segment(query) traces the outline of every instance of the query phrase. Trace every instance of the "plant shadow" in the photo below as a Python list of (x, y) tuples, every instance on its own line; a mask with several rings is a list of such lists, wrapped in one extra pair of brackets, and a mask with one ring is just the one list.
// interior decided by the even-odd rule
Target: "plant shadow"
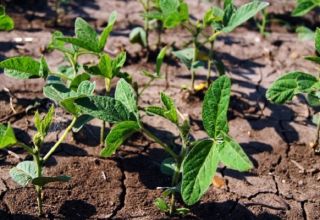
[(66, 200), (62, 205), (59, 210), (59, 213), (63, 215), (65, 219), (69, 219), (80, 220), (89, 219), (95, 214), (96, 214), (96, 207), (82, 200)]

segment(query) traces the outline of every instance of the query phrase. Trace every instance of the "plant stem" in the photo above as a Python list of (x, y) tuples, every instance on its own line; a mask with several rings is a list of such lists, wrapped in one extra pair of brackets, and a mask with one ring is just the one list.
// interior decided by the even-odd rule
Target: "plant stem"
[(195, 77), (195, 73), (194, 64), (196, 60), (197, 54), (197, 45), (196, 40), (197, 42), (196, 38), (198, 37), (194, 36), (193, 44), (194, 52), (191, 65), (191, 70), (190, 68), (191, 74), (191, 90), (194, 91)]
[(261, 35), (265, 37), (266, 36), (266, 32), (265, 32), (267, 20), (268, 13), (266, 9), (263, 9), (262, 12), (262, 19), (261, 24), (258, 24), (259, 30)]
[(162, 23), (160, 22), (158, 22), (158, 26), (159, 24), (158, 29), (158, 36), (157, 49), (160, 49), (161, 47), (161, 41), (162, 27)]
[[(103, 146), (104, 145), (105, 133), (106, 122), (104, 121), (102, 121), (100, 131), (100, 146)], [(109, 95), (110, 94), (111, 86), (111, 80), (109, 78), (105, 78), (105, 85), (106, 95)]]
[(21, 142), (18, 142), (17, 145), (21, 147), (31, 155), (34, 155), (34, 153), (33, 149), (28, 146), (25, 144)]
[(314, 144), (315, 152), (316, 153), (320, 153), (319, 139), (320, 137), (320, 123), (317, 124), (316, 139)]
[[(36, 162), (37, 170), (37, 177), (41, 177), (42, 175), (42, 161), (40, 155), (39, 149), (36, 145), (35, 147), (36, 153), (33, 155), (34, 159), (35, 164)], [(37, 195), (38, 213), (40, 217), (43, 213), (42, 206), (42, 187), (36, 185), (35, 188)]]
[[(147, 16), (145, 16), (144, 27), (146, 34), (146, 45), (148, 52), (149, 50), (149, 39), (148, 41), (149, 35), (149, 20)], [(150, 0), (147, 0), (145, 8), (145, 12), (148, 13), (149, 11), (150, 4)]]
[(168, 145), (163, 142), (149, 131), (145, 127), (141, 126), (142, 132), (144, 134), (151, 139), (163, 147), (165, 151), (169, 154), (170, 154), (177, 162), (179, 158), (178, 156)]
[(141, 96), (145, 90), (149, 87), (150, 87), (151, 84), (154, 80), (154, 78), (150, 78), (150, 80), (146, 83), (142, 89), (138, 94), (137, 96), (139, 97), (137, 98), (141, 97)]
[(56, 143), (49, 151), (44, 157), (43, 160), (43, 162), (47, 161), (49, 158), (55, 151), (64, 140), (69, 132), (70, 132), (75, 123), (77, 119), (77, 117), (74, 117), (71, 122), (62, 135)]
[(208, 66), (207, 82), (208, 86), (209, 87), (211, 79), (211, 70), (213, 59), (213, 53), (214, 41), (213, 41), (211, 42), (210, 43), (210, 49), (209, 53)]

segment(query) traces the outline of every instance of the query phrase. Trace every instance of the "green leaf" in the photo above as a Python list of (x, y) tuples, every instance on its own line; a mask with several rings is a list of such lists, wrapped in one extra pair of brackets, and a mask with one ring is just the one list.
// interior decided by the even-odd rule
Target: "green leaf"
[(73, 97), (77, 97), (78, 95), (76, 91), (71, 90), (64, 85), (62, 84), (58, 84), (50, 84), (46, 85), (43, 89), (44, 96), (58, 103), (59, 103), (64, 100)]
[(37, 168), (34, 162), (30, 161), (24, 161), (22, 162), (21, 162), (15, 167), (11, 169), (9, 173), (10, 173), (11, 178), (18, 184), (24, 187), (28, 185), (28, 183), (32, 181), (32, 179), (37, 177)]
[(32, 58), (27, 56), (22, 56), (20, 57), (15, 57), (7, 59), (1, 62), (0, 63), (0, 68), (4, 69), (5, 74), (11, 77), (19, 79), (39, 78), (41, 77), (39, 73), (40, 67), (40, 63)]
[(76, 76), (71, 82), (69, 86), (70, 89), (74, 91), (78, 91), (77, 90), (79, 86), (83, 81), (90, 80), (90, 75), (86, 73), (81, 73), (83, 74), (76, 75)]
[(48, 46), (48, 50), (49, 49), (51, 50), (56, 49), (62, 52), (71, 54), (75, 53), (73, 52), (75, 51), (69, 48), (65, 47), (65, 42), (58, 39), (60, 38), (64, 38), (64, 37), (63, 33), (59, 31), (56, 31), (52, 34), (51, 41)]
[(160, 166), (160, 171), (164, 174), (169, 176), (173, 176), (174, 173), (177, 168), (176, 164), (174, 159), (170, 157), (171, 158), (167, 158), (163, 160)]
[(93, 95), (95, 88), (96, 85), (94, 81), (93, 83), (87, 80), (84, 81), (82, 81), (78, 87), (77, 92), (77, 93), (79, 96), (82, 95), (90, 96)]
[(139, 131), (141, 129), (140, 128), (139, 124), (135, 121), (124, 121), (116, 124), (111, 130), (107, 136), (105, 140), (105, 148), (101, 151), (100, 155), (104, 157), (108, 157), (112, 155), (123, 143), (123, 142), (133, 134)]
[(0, 149), (5, 149), (3, 148), (9, 147), (17, 143), (17, 141), (14, 132), (13, 128), (10, 125), (6, 126), (2, 124), (0, 124)]
[(117, 18), (117, 12), (115, 11), (113, 11), (110, 15), (108, 20), (108, 24), (106, 28), (105, 27), (99, 39), (99, 49), (101, 52), (103, 51), (106, 44), (108, 38), (112, 30)]
[(165, 16), (173, 13), (177, 12), (178, 8), (180, 4), (179, 0), (160, 0), (159, 5), (161, 10)]
[(162, 48), (157, 57), (156, 62), (156, 73), (158, 77), (160, 76), (160, 72), (162, 64), (163, 64), (163, 60), (166, 54), (167, 47), (163, 47), (165, 48)]
[(312, 92), (308, 93), (307, 98), (307, 102), (308, 100), (309, 105), (315, 107), (320, 106), (320, 93), (319, 91), (317, 92)]
[[(302, 16), (306, 14), (310, 11), (314, 9), (317, 5), (317, 3), (313, 0), (298, 0), (296, 8), (292, 11), (292, 16)], [(319, 5), (320, 3), (318, 3), (318, 7)]]
[(204, 127), (210, 137), (216, 138), (222, 130), (227, 134), (229, 129), (228, 126), (227, 113), (229, 105), (230, 96), (231, 90), (231, 80), (226, 76), (221, 76), (215, 81), (211, 84), (204, 98), (204, 101), (202, 109), (202, 116)]
[(315, 37), (315, 33), (310, 29), (304, 26), (298, 26), (300, 27), (296, 28), (296, 33), (298, 34), (298, 38), (302, 40), (313, 40)]
[(307, 57), (303, 57), (307, 60), (313, 62), (317, 64), (320, 64), (320, 57), (314, 56), (305, 56)]
[(137, 43), (144, 47), (147, 47), (147, 38), (146, 31), (141, 27), (137, 27), (133, 29), (132, 29), (131, 33), (130, 31), (129, 39), (131, 43)]
[(98, 65), (101, 75), (105, 77), (106, 78), (111, 79), (113, 78), (112, 67), (112, 61), (109, 55), (107, 54), (103, 54), (100, 58), (99, 64)]
[(154, 202), (155, 206), (161, 211), (163, 212), (167, 212), (169, 211), (169, 207), (165, 200), (161, 198), (157, 198)]
[(266, 2), (254, 1), (243, 5), (236, 10), (232, 15), (228, 21), (226, 26), (222, 31), (226, 33), (230, 32), (248, 20), (253, 17), (260, 11), (265, 8), (270, 4)]
[(226, 134), (223, 134), (223, 144), (219, 145), (219, 157), (221, 162), (229, 168), (240, 171), (248, 171), (248, 170), (253, 168), (253, 164), (252, 163), (238, 143)]
[(38, 132), (44, 137), (46, 136), (52, 123), (52, 121), (55, 111), (54, 106), (52, 105), (46, 115), (41, 119), (39, 114), (37, 110), (34, 117), (34, 121), (35, 127), (36, 127)]
[(167, 111), (163, 108), (155, 106), (150, 106), (146, 108), (146, 111), (147, 113), (161, 116), (165, 118), (165, 111)]
[(77, 39), (81, 40), (86, 46), (82, 48), (84, 48), (95, 52), (100, 52), (98, 42), (98, 37), (96, 32), (85, 20), (81, 18), (77, 18), (75, 22), (75, 32)]
[(134, 90), (131, 85), (124, 80), (125, 79), (120, 79), (117, 84), (115, 94), (115, 99), (121, 102), (129, 111), (129, 112), (134, 114), (137, 118), (138, 120), (138, 114), (137, 99), (136, 94)]
[(13, 19), (5, 14), (5, 8), (2, 6), (0, 6), (1, 8), (0, 7), (1, 12), (0, 17), (0, 31), (8, 31), (13, 29), (14, 27), (14, 23)]
[(72, 178), (68, 176), (63, 176), (47, 177), (43, 176), (41, 177), (37, 177), (32, 179), (31, 183), (38, 186), (42, 186), (41, 187), (49, 183), (56, 182), (67, 182)]
[(267, 91), (266, 95), (267, 99), (274, 103), (283, 104), (288, 101), (291, 101), (296, 94), (302, 93), (304, 92), (313, 86), (317, 81), (317, 79), (311, 75), (306, 73), (300, 72), (292, 72), (287, 74), (286, 74), (275, 81)]
[(73, 45), (87, 50), (90, 51), (94, 52), (99, 53), (98, 47), (97, 45), (95, 46), (91, 45), (94, 43), (92, 41), (91, 44), (87, 42), (77, 38), (69, 37), (58, 37), (57, 40), (62, 41), (66, 43), (69, 43)]
[(191, 69), (192, 62), (194, 55), (194, 48), (185, 48), (187, 49), (183, 49), (178, 51), (173, 52), (174, 55), (184, 64), (185, 64), (188, 69)]
[(75, 104), (82, 112), (84, 114), (90, 115), (96, 118), (112, 123), (116, 123), (118, 122), (131, 120), (132, 118), (129, 111), (128, 110), (121, 102), (113, 98), (106, 96), (91, 96), (87, 97), (78, 98), (75, 100)]
[(82, 115), (78, 117), (72, 129), (72, 131), (76, 133), (81, 130), (84, 125), (93, 119), (95, 118), (89, 115)]
[(317, 28), (315, 34), (315, 47), (318, 53), (320, 53), (320, 28)]
[(42, 56), (40, 60), (39, 72), (39, 76), (43, 78), (47, 78), (48, 74), (49, 76), (50, 71), (47, 63), (44, 57)]
[(219, 162), (219, 156), (218, 152), (219, 146), (211, 140), (203, 140), (193, 147), (185, 159), (183, 163), (182, 179), (181, 192), (183, 200), (187, 205), (192, 205), (196, 203), (207, 190), (212, 182), (212, 179), (216, 172), (217, 167)]
[(189, 11), (188, 4), (183, 2), (181, 4), (180, 2), (179, 13), (179, 17), (180, 21), (187, 21), (189, 18)]
[(161, 93), (160, 96), (161, 96), (161, 100), (166, 109), (166, 111), (164, 113), (165, 118), (166, 118), (172, 122), (177, 124), (178, 122), (178, 117), (176, 107), (173, 100), (170, 97), (163, 93)]

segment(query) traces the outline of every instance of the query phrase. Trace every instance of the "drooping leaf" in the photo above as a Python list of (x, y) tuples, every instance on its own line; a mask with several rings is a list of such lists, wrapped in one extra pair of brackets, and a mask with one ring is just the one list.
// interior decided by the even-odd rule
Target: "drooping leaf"
[(0, 149), (1, 149), (12, 146), (13, 145), (17, 143), (17, 142), (13, 129), (10, 125), (6, 126), (2, 124), (0, 124)]
[(240, 171), (247, 171), (253, 167), (252, 163), (246, 154), (238, 143), (226, 134), (224, 132), (223, 137), (223, 143), (219, 145), (219, 157), (221, 162), (229, 168)]
[(204, 127), (207, 132), (209, 136), (214, 138), (218, 136), (222, 130), (227, 134), (229, 129), (228, 127), (227, 112), (229, 105), (230, 96), (231, 90), (231, 83), (230, 79), (226, 76), (221, 76), (215, 81), (211, 84), (204, 98), (202, 110), (202, 116)]
[(27, 56), (23, 56), (19, 57), (15, 57), (7, 59), (1, 62), (0, 63), (0, 68), (4, 69), (5, 74), (11, 77), (19, 79), (40, 78), (39, 72), (40, 68), (40, 63), (32, 58)]
[(99, 49), (101, 52), (103, 51), (106, 44), (108, 38), (112, 30), (117, 18), (117, 13), (118, 12), (114, 11), (110, 14), (108, 21), (108, 24), (106, 28), (105, 27), (102, 33), (99, 39)]
[(56, 176), (52, 177), (40, 176), (42, 177), (38, 177), (34, 178), (31, 180), (32, 184), (39, 186), (41, 186), (41, 187), (49, 183), (56, 182), (67, 182), (72, 178), (68, 176)]
[(167, 47), (163, 47), (165, 48), (162, 48), (157, 57), (156, 62), (156, 73), (158, 77), (160, 76), (160, 72), (162, 64), (163, 64), (163, 60), (166, 54)]
[(18, 184), (24, 187), (28, 185), (32, 180), (33, 179), (37, 177), (37, 168), (34, 162), (30, 161), (25, 161), (21, 162), (15, 167), (11, 169), (9, 173), (10, 173), (11, 178)]
[(161, 96), (161, 100), (166, 109), (166, 111), (164, 113), (165, 118), (166, 118), (173, 122), (174, 123), (178, 123), (178, 117), (176, 107), (173, 100), (170, 97), (163, 93), (161, 93), (160, 96)]
[(130, 137), (131, 135), (140, 130), (140, 128), (139, 124), (135, 121), (124, 121), (116, 124), (111, 130), (107, 136), (105, 140), (105, 148), (101, 151), (100, 155), (104, 157), (108, 157), (112, 155), (123, 143), (126, 139)]
[(317, 81), (317, 79), (311, 75), (306, 73), (300, 72), (293, 72), (286, 74), (275, 81), (267, 91), (266, 96), (268, 100), (275, 103), (282, 104), (288, 101), (291, 101), (292, 99), (296, 94), (305, 92), (305, 91), (313, 86)]
[(80, 115), (82, 116), (78, 117), (72, 129), (72, 131), (76, 133), (81, 130), (84, 125), (93, 119), (95, 118), (89, 115)]
[(137, 43), (144, 47), (147, 47), (147, 35), (145, 30), (141, 27), (137, 27), (133, 29), (132, 29), (131, 33), (130, 31), (129, 39), (131, 43)]
[(184, 202), (188, 205), (192, 205), (196, 203), (207, 190), (212, 182), (212, 179), (216, 172), (217, 167), (219, 162), (218, 148), (219, 148), (218, 144), (213, 142), (212, 140), (203, 140), (193, 147), (185, 159), (183, 163), (181, 193)]
[(173, 176), (174, 173), (177, 168), (175, 161), (173, 158), (165, 158), (167, 159), (163, 160), (160, 166), (160, 171), (164, 174), (168, 175), (169, 176)]
[(75, 101), (75, 105), (78, 106), (82, 113), (85, 114), (90, 115), (96, 118), (109, 122), (114, 123), (131, 120), (132, 118), (128, 109), (119, 101), (113, 98), (106, 96), (89, 96), (87, 97), (77, 98)]
[(137, 116), (138, 116), (137, 98), (134, 90), (131, 85), (124, 80), (125, 79), (120, 79), (117, 84), (115, 94), (115, 99), (119, 101), (128, 109), (130, 113), (132, 113)]
[(241, 6), (233, 13), (228, 21), (226, 26), (222, 31), (226, 33), (230, 32), (254, 16), (260, 11), (265, 8), (269, 5), (269, 3), (260, 1), (254, 1), (249, 3), (248, 3)]

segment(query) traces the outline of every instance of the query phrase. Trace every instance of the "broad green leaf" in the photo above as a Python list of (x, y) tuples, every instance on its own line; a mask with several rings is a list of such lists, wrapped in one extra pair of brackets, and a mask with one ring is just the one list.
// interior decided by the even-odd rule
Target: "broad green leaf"
[(82, 112), (84, 114), (90, 115), (96, 118), (112, 123), (116, 123), (118, 122), (131, 120), (132, 118), (129, 111), (128, 110), (121, 102), (113, 98), (106, 96), (90, 96), (88, 97), (84, 97), (76, 99), (75, 102), (76, 105)]
[(65, 85), (61, 84), (48, 84), (50, 85), (46, 85), (43, 89), (44, 96), (58, 103), (59, 103), (64, 100), (72, 97), (76, 97), (78, 96), (77, 92), (74, 91), (69, 89), (70, 88), (65, 87)]
[(194, 48), (185, 48), (187, 49), (183, 49), (178, 51), (173, 52), (174, 55), (184, 64), (185, 64), (188, 69), (191, 69), (193, 57), (194, 57)]
[(47, 78), (48, 74), (49, 76), (50, 71), (47, 63), (44, 57), (42, 56), (40, 60), (39, 72), (39, 76), (43, 78)]
[(320, 64), (320, 57), (316, 56), (305, 56), (307, 57), (303, 57), (307, 60), (313, 62), (317, 64)]
[(136, 94), (134, 90), (131, 85), (124, 80), (125, 79), (120, 79), (117, 84), (115, 94), (115, 99), (121, 102), (129, 111), (129, 112), (135, 114), (138, 120), (138, 114), (137, 99)]
[(318, 28), (316, 29), (315, 38), (315, 47), (318, 53), (320, 54), (320, 28)]
[(85, 124), (94, 119), (95, 118), (89, 115), (82, 115), (78, 117), (72, 129), (72, 131), (76, 133), (76, 132), (80, 131)]
[(111, 79), (113, 78), (112, 69), (112, 62), (111, 57), (107, 54), (103, 54), (100, 58), (98, 66), (101, 74), (102, 75), (106, 78)]
[(166, 54), (167, 47), (163, 47), (165, 48), (162, 48), (157, 57), (156, 62), (156, 73), (158, 77), (160, 76), (160, 72), (162, 64), (163, 64), (163, 60)]
[(86, 45), (85, 49), (96, 52), (100, 52), (98, 42), (98, 36), (96, 32), (85, 20), (81, 18), (77, 18), (75, 22), (75, 32), (77, 39), (78, 39), (85, 43)]
[(231, 80), (226, 76), (221, 76), (215, 81), (211, 84), (204, 98), (202, 110), (202, 116), (204, 127), (210, 137), (216, 138), (219, 135), (221, 131), (228, 133), (229, 128), (228, 127), (227, 113), (229, 105), (230, 96), (231, 90)]
[(88, 42), (81, 39), (70, 37), (58, 37), (57, 40), (63, 41), (63, 42), (72, 44), (73, 45), (87, 50), (90, 51), (98, 53), (99, 52), (98, 45), (94, 46), (93, 43), (94, 42), (88, 43)]
[(226, 33), (230, 32), (248, 20), (253, 17), (260, 11), (265, 8), (270, 4), (266, 2), (255, 1), (248, 3), (241, 6), (234, 12), (228, 21), (226, 26), (227, 27), (223, 28), (223, 32), (227, 32)]
[(310, 105), (314, 107), (320, 106), (320, 93), (319, 91), (317, 92), (312, 92), (308, 93), (307, 98), (307, 100), (309, 104)]
[(180, 22), (180, 15), (177, 13), (171, 13), (173, 14), (168, 14), (165, 18), (163, 22), (163, 26), (166, 28), (173, 28), (177, 26)]
[[(302, 16), (306, 14), (310, 11), (314, 9), (317, 5), (315, 1), (316, 0), (298, 0), (296, 8), (292, 11), (292, 16)], [(317, 4), (320, 5), (320, 3)]]
[(187, 21), (189, 18), (189, 11), (188, 4), (183, 2), (181, 3), (180, 4), (179, 11), (179, 15), (180, 21)]
[(313, 86), (317, 81), (317, 79), (311, 75), (306, 73), (300, 72), (293, 72), (286, 74), (275, 81), (267, 91), (266, 95), (267, 99), (274, 103), (283, 104), (288, 101), (291, 101), (294, 96), (299, 93), (303, 93), (304, 92)]
[(313, 40), (315, 37), (315, 33), (310, 29), (304, 26), (298, 26), (300, 27), (296, 28), (296, 33), (298, 34), (298, 38), (302, 40)]
[(0, 31), (8, 31), (13, 29), (14, 27), (14, 22), (12, 18), (5, 14), (5, 9), (1, 4), (0, 6), (1, 13), (0, 16)]
[(11, 77), (19, 79), (40, 78), (39, 72), (40, 68), (40, 63), (32, 58), (27, 56), (23, 56), (19, 57), (15, 57), (7, 59), (1, 62), (0, 63), (0, 68), (4, 69), (5, 74)]
[(160, 198), (156, 198), (156, 201), (155, 199), (154, 204), (160, 211), (164, 212), (168, 212), (169, 210), (169, 206), (164, 199)]
[(69, 86), (70, 89), (74, 91), (78, 91), (77, 90), (79, 86), (83, 81), (90, 80), (90, 75), (86, 73), (81, 73), (83, 74), (76, 75), (76, 76), (71, 82)]
[(81, 82), (77, 89), (77, 93), (79, 96), (82, 95), (90, 96), (93, 95), (95, 88), (96, 85), (94, 81), (93, 83), (87, 80)]
[(120, 78), (124, 78), (128, 77), (126, 76), (121, 77), (120, 69), (122, 68), (126, 61), (126, 53), (122, 51), (121, 53), (116, 56), (118, 57), (115, 57), (112, 61), (112, 77), (118, 76)]
[(165, 16), (169, 14), (171, 14), (177, 12), (178, 8), (180, 4), (179, 0), (160, 0), (159, 5), (161, 10)]
[(58, 176), (50, 177), (40, 176), (42, 177), (37, 177), (32, 179), (31, 183), (38, 186), (42, 186), (41, 187), (49, 183), (56, 182), (67, 182), (72, 178), (68, 176)]
[(154, 106), (150, 106), (146, 108), (146, 112), (152, 114), (161, 116), (165, 118), (165, 115), (166, 109), (160, 107)]
[(143, 47), (147, 47), (147, 38), (146, 31), (141, 27), (137, 27), (133, 29), (132, 29), (131, 33), (130, 31), (129, 39), (131, 43), (137, 43), (143, 46)]
[(10, 173), (11, 178), (18, 184), (24, 187), (28, 185), (32, 180), (33, 179), (37, 177), (37, 168), (34, 162), (32, 161), (25, 161), (21, 162), (15, 167), (11, 169), (9, 173)]
[(131, 135), (140, 130), (139, 124), (135, 121), (124, 121), (116, 124), (111, 130), (107, 136), (105, 140), (105, 148), (101, 151), (100, 155), (104, 157), (108, 157), (112, 155), (123, 143), (126, 139), (130, 137)]
[(74, 51), (71, 49), (66, 47), (64, 41), (59, 40), (59, 38), (63, 38), (64, 37), (63, 33), (59, 31), (56, 31), (52, 34), (51, 41), (48, 46), (48, 50), (49, 49), (51, 50), (56, 49), (63, 52), (73, 54)]
[(219, 157), (221, 162), (229, 168), (239, 171), (247, 171), (252, 168), (253, 168), (253, 164), (252, 163), (246, 154), (238, 143), (226, 134), (223, 134), (223, 143), (219, 145)]
[(13, 128), (10, 125), (6, 126), (2, 124), (0, 124), (0, 149), (1, 149), (12, 146), (13, 145), (17, 143), (17, 141), (14, 132)]
[(102, 33), (99, 39), (99, 49), (101, 52), (103, 51), (106, 44), (108, 38), (112, 30), (117, 18), (117, 13), (118, 12), (114, 11), (110, 14), (108, 21), (108, 24), (106, 28), (105, 27)]
[(185, 159), (183, 163), (182, 179), (181, 192), (183, 200), (187, 205), (192, 205), (196, 203), (207, 190), (212, 182), (212, 179), (216, 172), (217, 167), (219, 162), (219, 156), (218, 152), (219, 146), (211, 140), (203, 140), (193, 147)]

